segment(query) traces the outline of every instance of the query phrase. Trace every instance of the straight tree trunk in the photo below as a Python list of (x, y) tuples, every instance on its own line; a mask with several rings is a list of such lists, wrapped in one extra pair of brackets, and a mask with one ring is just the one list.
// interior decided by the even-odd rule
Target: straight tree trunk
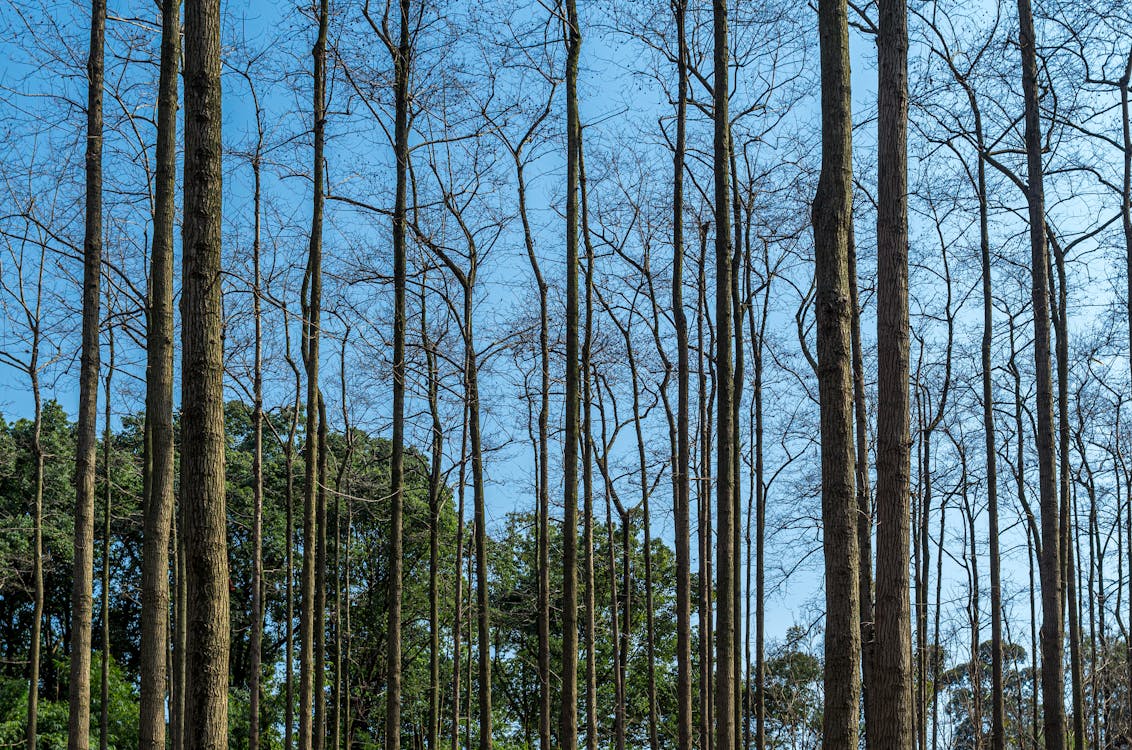
[(103, 104), (105, 30), (107, 13), (105, 0), (92, 0), (87, 70), (88, 78), (85, 165), (85, 217), (83, 250), (82, 319), (82, 340), (80, 360), (78, 421), (76, 426), (74, 548), (71, 609), (68, 750), (88, 750), (90, 739), (90, 685), (93, 576), (94, 504), (95, 497), (97, 396), (100, 359), (99, 342), (101, 293)]
[(559, 742), (562, 750), (576, 750), (578, 729), (577, 658), (577, 526), (578, 484), (579, 404), (578, 271), (578, 201), (580, 124), (579, 120), (577, 86), (578, 67), (581, 38), (575, 0), (566, 0), (566, 93), (567, 125), (566, 244), (566, 330), (564, 472), (563, 573), (562, 677)]
[[(39, 377), (39, 350), (41, 335), (39, 316), (42, 294), (42, 270), (40, 270), (37, 289), (35, 314), (28, 319), (32, 321), (32, 337), (27, 370), (30, 378), (34, 409), (32, 443), (35, 466), (32, 551), (33, 555), (33, 608), (29, 650), (29, 686), (25, 743), (26, 750), (36, 750), (38, 727), (38, 702), (39, 694), (42, 629), (45, 593), (43, 562), (43, 507), (45, 452), (42, 443), (42, 399)], [(42, 269), (43, 255), (39, 263)]]
[(859, 597), (862, 651), (861, 655), (862, 687), (861, 699), (864, 718), (865, 743), (869, 743), (868, 730), (876, 721), (870, 688), (873, 683), (875, 642), (875, 624), (873, 604), (872, 545), (873, 521), (873, 506), (870, 485), (869, 462), (868, 410), (865, 388), (865, 375), (860, 325), (861, 309), (859, 299), (856, 257), (855, 231), (851, 222), (850, 229), (848, 265), (851, 316), (851, 340), (854, 402), (857, 512), (858, 564)]
[(328, 422), (324, 398), (320, 390), (318, 396), (318, 474), (316, 502), (315, 594), (314, 605), (317, 616), (314, 638), (314, 670), (313, 691), (314, 695), (313, 750), (323, 750), (327, 738), (325, 681), (326, 675), (326, 626), (325, 622), (327, 581), (327, 500), (326, 495), (328, 480)]
[(263, 145), (263, 128), (261, 111), (253, 88), (253, 98), (256, 102), (257, 144), (253, 162), (253, 201), (254, 223), (253, 252), (253, 288), (252, 293), (254, 329), (253, 404), (252, 424), (253, 428), (253, 508), (252, 541), (253, 568), (252, 577), (252, 619), (250, 635), (250, 657), (248, 750), (260, 750), (260, 692), (262, 649), (264, 619), (262, 542), (264, 477), (263, 472), (263, 377), (261, 287), (261, 209), (262, 196), (261, 175), (261, 153)]
[(1041, 129), (1040, 118), (1036, 40), (1030, 0), (1018, 0), (1022, 78), (1025, 107), (1025, 135), (1027, 158), (1027, 194), (1031, 251), (1032, 304), (1037, 401), (1035, 415), (1039, 475), (1041, 528), (1041, 550), (1040, 569), (1042, 608), (1041, 644), (1042, 648), (1042, 668), (1041, 673), (1045, 750), (1064, 750), (1066, 746), (1065, 730), (1063, 648), (1062, 575), (1060, 555), (1060, 532), (1050, 350), (1049, 255), (1046, 241)]
[[(1132, 47), (1130, 47), (1124, 71), (1119, 81), (1122, 142), (1121, 216), (1126, 258), (1126, 274), (1127, 278), (1126, 301), (1130, 340), (1129, 357), (1130, 369), (1132, 369), (1132, 105), (1130, 105), (1130, 90), (1132, 90)], [(1130, 695), (1132, 695), (1132, 660), (1130, 658), (1126, 683)], [(1129, 546), (1129, 567), (1132, 571), (1132, 527), (1130, 527)], [(1129, 606), (1132, 607), (1132, 576), (1128, 584)], [(1130, 498), (1130, 517), (1132, 517), (1132, 498)], [(1129, 614), (1132, 621), (1132, 609)]]
[(691, 750), (693, 739), (691, 628), (690, 524), (690, 470), (689, 353), (688, 328), (683, 299), (683, 277), (684, 245), (683, 217), (688, 81), (688, 56), (686, 34), (687, 0), (677, 0), (673, 3), (678, 43), (678, 85), (676, 135), (673, 174), (673, 236), (672, 307), (677, 349), (677, 447), (673, 474), (674, 486), (674, 524), (676, 567), (677, 693), (677, 750)]
[(396, 188), (393, 221), (394, 277), (393, 363), (393, 421), (391, 455), (390, 494), (389, 598), (387, 654), (388, 681), (386, 703), (385, 750), (399, 750), (401, 745), (402, 655), (403, 520), (404, 464), (405, 342), (406, 314), (406, 240), (405, 235), (409, 155), (408, 146), (409, 124), (409, 79), (411, 67), (411, 49), (409, 25), (410, 0), (399, 0), (399, 40), (394, 56), (395, 78), (395, 120), (394, 147), (396, 159)]
[(911, 750), (913, 743), (912, 711), (911, 616), (909, 593), (910, 477), (909, 350), (907, 180), (908, 40), (905, 0), (881, 0), (879, 4), (878, 62), (879, 117), (878, 121), (877, 300), (878, 381), (877, 388), (877, 548), (874, 663), (870, 671), (873, 681), (869, 688), (876, 723), (868, 729), (869, 739), (879, 747)]
[(847, 9), (844, 0), (819, 0), (818, 16), (821, 53), (822, 127), (822, 167), (813, 206), (819, 395), (821, 418), (822, 508), (824, 536), (826, 615), (823, 740), (823, 750), (851, 750), (858, 745), (861, 647), (854, 446), (853, 442), (852, 313), (848, 259), (852, 217), (851, 109)]
[(139, 750), (165, 750), (165, 700), (167, 689), (166, 661), (168, 649), (170, 532), (174, 508), (173, 363), (174, 355), (173, 254), (176, 172), (176, 119), (178, 103), (178, 69), (180, 53), (180, 0), (161, 0), (162, 25), (158, 100), (155, 193), (146, 340), (146, 390), (143, 491), (144, 519), (143, 536), (139, 719)]
[(539, 317), (540, 397), (538, 419), (538, 477), (537, 481), (538, 505), (537, 509), (538, 567), (538, 612), (539, 730), (539, 750), (551, 750), (552, 735), (551, 724), (552, 708), (550, 637), (550, 571), (549, 548), (549, 510), (550, 506), (549, 459), (550, 363), (548, 285), (543, 276), (536, 254), (527, 209), (524, 167), (520, 152), (516, 150), (515, 155), (519, 210), (523, 225), (525, 246), (535, 279), (539, 297)]
[(458, 473), (457, 494), (458, 500), (455, 568), (455, 584), (453, 634), (453, 685), (451, 750), (457, 750), (459, 743), (461, 692), (461, 636), (463, 624), (463, 565), (465, 526), (465, 481), (467, 450), (468, 416), (467, 402), (463, 408), (460, 459)]
[[(596, 581), (595, 575), (593, 465), (592, 416), (594, 375), (592, 365), (594, 273), (594, 255), (588, 225), (588, 199), (583, 145), (579, 134), (578, 147), (578, 183), (580, 206), (580, 228), (585, 250), (585, 277), (584, 317), (580, 367), (581, 379), (581, 446), (583, 499), (584, 615), (584, 623), (586, 658), (585, 678), (586, 688), (586, 750), (596, 750), (598, 742), (598, 702), (597, 679)], [(620, 647), (620, 640), (615, 635), (612, 639), (616, 652)], [(619, 678), (621, 673), (615, 664), (614, 673)], [(615, 600), (610, 606), (616, 611)]]
[(718, 384), (716, 402), (716, 616), (715, 747), (719, 750), (730, 750), (735, 747), (737, 736), (735, 694), (737, 677), (735, 670), (738, 634), (736, 609), (735, 540), (736, 528), (734, 470), (735, 413), (733, 403), (735, 397), (732, 369), (732, 275), (730, 203), (729, 191), (730, 125), (728, 114), (729, 76), (727, 0), (713, 0), (714, 63), (713, 92), (714, 152), (715, 284), (715, 322), (716, 328), (715, 367)]
[(112, 423), (111, 394), (112, 376), (115, 365), (115, 355), (113, 327), (107, 327), (109, 357), (104, 384), (104, 422), (103, 445), (104, 497), (102, 540), (101, 601), (100, 611), (101, 627), (101, 653), (99, 742), (100, 750), (107, 750), (109, 722), (109, 663), (110, 641), (109, 611), (111, 523), (112, 499), (111, 453)]
[(220, 9), (218, 0), (187, 0), (185, 15), (185, 136), (182, 319), (182, 410), (181, 495), (184, 513), (186, 604), (185, 750), (221, 750), (227, 747), (228, 725), (229, 585), (225, 497), (225, 459), (221, 274), (222, 178)]

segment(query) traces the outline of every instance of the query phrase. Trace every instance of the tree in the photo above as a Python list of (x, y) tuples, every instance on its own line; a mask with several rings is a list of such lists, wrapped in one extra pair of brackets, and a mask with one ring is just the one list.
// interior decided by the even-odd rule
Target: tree
[(895, 750), (911, 750), (913, 741), (912, 716), (912, 678), (909, 585), (910, 483), (909, 344), (908, 295), (907, 143), (907, 24), (905, 0), (884, 0), (879, 4), (878, 63), (877, 326), (878, 355), (876, 469), (876, 559), (875, 648), (870, 669), (872, 681), (868, 688), (875, 723), (866, 730), (870, 741)]
[(565, 423), (563, 471), (564, 481), (562, 640), (562, 690), (559, 715), (559, 741), (563, 750), (576, 750), (578, 727), (577, 704), (577, 535), (579, 415), (580, 376), (589, 377), (587, 373), (579, 373), (578, 298), (578, 190), (581, 129), (579, 120), (577, 82), (581, 36), (575, 0), (565, 0), (566, 90), (567, 175), (566, 186), (566, 305)]
[(1041, 643), (1042, 655), (1042, 683), (1044, 734), (1047, 750), (1062, 750), (1066, 746), (1064, 697), (1062, 582), (1060, 507), (1057, 486), (1057, 469), (1054, 450), (1054, 424), (1050, 344), (1049, 257), (1046, 234), (1037, 54), (1032, 8), (1029, 0), (1018, 0), (1026, 151), (1027, 161), (1027, 196), (1031, 259), (1031, 282), (1037, 400), (1035, 418), (1040, 491), (1041, 547), (1040, 571), (1042, 611)]
[(219, 750), (227, 746), (228, 728), (227, 668), (229, 649), (229, 588), (224, 474), (225, 462), (221, 272), (222, 177), (220, 19), (219, 0), (187, 0), (185, 7), (185, 133), (182, 319), (182, 370), (183, 374), (181, 477), (186, 588), (185, 741), (186, 750)]
[(826, 608), (824, 726), (822, 745), (826, 750), (849, 750), (856, 747), (858, 733), (860, 644), (857, 529), (854, 471), (852, 362), (851, 357), (851, 318), (848, 261), (852, 216), (851, 120), (847, 7), (838, 0), (821, 0), (819, 7), (819, 35), (821, 43), (822, 166), (813, 208), (819, 396), (821, 433), (822, 515), (824, 541)]
[(150, 287), (147, 307), (145, 449), (143, 486), (145, 515), (142, 584), (142, 604), (139, 750), (163, 750), (165, 746), (169, 605), (169, 544), (174, 505), (173, 362), (174, 354), (173, 247), (176, 177), (176, 152), (177, 72), (180, 54), (180, 0), (163, 0), (157, 121), (158, 125), (152, 246), (150, 261)]
[(76, 448), (75, 483), (76, 489), (70, 654), (68, 750), (85, 750), (89, 747), (91, 642), (92, 616), (94, 512), (95, 496), (97, 396), (100, 358), (99, 345), (103, 230), (102, 210), (103, 92), (106, 0), (93, 0), (91, 7), (90, 36), (87, 70), (87, 94), (85, 212), (83, 249), (82, 334), (79, 392), (78, 443)]

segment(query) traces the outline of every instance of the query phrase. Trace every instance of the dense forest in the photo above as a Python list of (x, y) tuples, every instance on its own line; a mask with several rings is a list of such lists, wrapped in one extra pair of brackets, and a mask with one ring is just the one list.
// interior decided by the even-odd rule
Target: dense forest
[(1007, 750), (1116, 750), (1132, 747), (1132, 10), (1126, 0), (765, 0), (332, 0), (222, 4), (219, 0), (0, 0), (0, 586), (0, 746), (36, 750), (494, 750)]

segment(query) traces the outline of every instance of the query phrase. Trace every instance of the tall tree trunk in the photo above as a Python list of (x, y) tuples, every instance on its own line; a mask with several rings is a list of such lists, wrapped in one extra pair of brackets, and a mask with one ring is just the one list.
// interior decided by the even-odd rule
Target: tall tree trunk
[[(158, 99), (155, 192), (146, 339), (146, 393), (144, 449), (142, 583), (139, 718), (139, 750), (165, 750), (165, 698), (167, 690), (166, 662), (168, 649), (170, 532), (174, 507), (173, 362), (174, 358), (173, 255), (176, 174), (176, 119), (178, 103), (178, 69), (180, 53), (180, 0), (161, 0), (162, 26)], [(171, 717), (177, 712), (170, 706)]]
[(878, 398), (877, 403), (877, 482), (876, 486), (877, 540), (875, 663), (871, 672), (870, 698), (873, 703), (875, 723), (868, 731), (870, 741), (890, 750), (911, 750), (913, 744), (911, 644), (909, 586), (910, 486), (910, 451), (907, 172), (907, 58), (908, 42), (905, 0), (881, 0), (879, 5), (878, 70), (879, 113), (878, 126), (877, 295)]
[(550, 505), (549, 462), (550, 360), (548, 285), (543, 276), (535, 251), (532, 231), (527, 210), (524, 168), (520, 150), (515, 150), (515, 159), (519, 213), (523, 225), (524, 241), (539, 295), (539, 352), (540, 370), (537, 461), (538, 467), (537, 489), (538, 499), (537, 514), (538, 628), (539, 716), (539, 750), (551, 750), (552, 735), (551, 724), (552, 708), (550, 637), (550, 571), (549, 548), (549, 509)]
[(729, 77), (727, 0), (713, 0), (714, 62), (713, 93), (714, 150), (715, 288), (715, 322), (716, 328), (715, 367), (718, 384), (716, 402), (716, 640), (715, 745), (718, 750), (731, 750), (736, 745), (735, 706), (737, 630), (735, 556), (736, 523), (734, 494), (735, 428), (733, 403), (735, 396), (732, 369), (732, 275), (730, 201), (729, 192), (730, 124), (728, 115)]
[(989, 535), (989, 556), (992, 666), (992, 715), (991, 750), (1005, 750), (1005, 717), (1003, 667), (1003, 621), (997, 476), (997, 454), (995, 432), (991, 350), (993, 330), (992, 270), (989, 231), (989, 214), (984, 135), (980, 109), (972, 88), (965, 85), (973, 113), (978, 154), (976, 185), (978, 195), (983, 322), (981, 344), (981, 372)]
[(578, 729), (577, 705), (578, 701), (577, 684), (577, 515), (579, 389), (578, 286), (578, 201), (580, 124), (579, 120), (577, 86), (578, 67), (581, 39), (575, 0), (566, 0), (566, 93), (567, 125), (566, 244), (566, 327), (564, 477), (562, 673), (559, 742), (562, 750), (576, 750)]
[(708, 316), (706, 269), (707, 259), (707, 235), (710, 228), (710, 222), (701, 222), (699, 229), (700, 250), (698, 259), (697, 290), (698, 422), (699, 435), (697, 503), (698, 549), (698, 579), (699, 599), (698, 604), (700, 695), (700, 747), (704, 750), (712, 750), (714, 739), (713, 728), (713, 677), (711, 604), (712, 600), (711, 545), (712, 521), (710, 505), (711, 477), (710, 454), (712, 425), (711, 402), (714, 397), (714, 382), (709, 393), (710, 373), (706, 362), (712, 334), (710, 327), (705, 335), (705, 320)]
[[(596, 600), (593, 473), (594, 455), (592, 435), (593, 387), (595, 379), (592, 363), (592, 351), (594, 336), (594, 254), (589, 227), (588, 195), (583, 145), (579, 122), (579, 137), (577, 145), (578, 165), (579, 225), (585, 251), (584, 298), (584, 314), (580, 361), (581, 385), (581, 426), (580, 445), (582, 465), (584, 578), (584, 623), (586, 658), (585, 676), (586, 692), (586, 722), (585, 733), (587, 750), (596, 750), (598, 742), (598, 720)], [(616, 654), (623, 646), (615, 634), (611, 640)], [(615, 679), (621, 679), (619, 661), (615, 660), (614, 671)], [(616, 596), (612, 594), (611, 611), (616, 612)]]
[(436, 344), (430, 338), (427, 315), (428, 309), (424, 274), (422, 272), (420, 327), (421, 343), (425, 356), (427, 375), (427, 396), (429, 412), (431, 419), (429, 483), (428, 488), (429, 512), (429, 630), (430, 639), (429, 654), (429, 705), (428, 750), (439, 750), (440, 700), (440, 648), (439, 585), (440, 525), (442, 502), (442, 485), (443, 481), (441, 465), (443, 457), (444, 435), (439, 406), (439, 394), (440, 382)]
[[(1122, 145), (1121, 219), (1125, 245), (1127, 286), (1126, 291), (1126, 302), (1129, 331), (1129, 364), (1132, 371), (1132, 105), (1130, 105), (1130, 90), (1132, 90), (1132, 46), (1130, 46), (1124, 71), (1119, 81)], [(1126, 683), (1128, 694), (1132, 696), (1132, 659), (1129, 659)], [(1129, 568), (1132, 572), (1132, 525), (1128, 541), (1129, 557)], [(1129, 606), (1132, 607), (1132, 576), (1130, 576), (1128, 587), (1129, 599)], [(1129, 517), (1132, 518), (1132, 497), (1129, 497)], [(1129, 614), (1132, 621), (1132, 609)]]
[(409, 79), (411, 71), (410, 0), (399, 0), (399, 37), (394, 55), (395, 81), (395, 119), (394, 146), (396, 161), (396, 189), (393, 219), (394, 295), (392, 390), (393, 412), (390, 483), (389, 609), (388, 613), (387, 658), (388, 679), (386, 703), (385, 750), (399, 750), (401, 745), (402, 661), (402, 627), (404, 458), (405, 352), (407, 261), (406, 234), (406, 215), (409, 162)]
[(314, 606), (317, 616), (314, 638), (314, 671), (313, 690), (314, 696), (312, 742), (314, 750), (323, 750), (327, 736), (325, 683), (326, 673), (326, 626), (325, 621), (327, 582), (327, 501), (326, 495), (328, 480), (328, 422), (324, 398), (320, 390), (318, 396), (318, 473), (316, 503), (315, 595)]
[(284, 750), (291, 750), (293, 746), (294, 722), (294, 560), (295, 538), (294, 509), (294, 471), (296, 438), (302, 401), (302, 387), (300, 370), (292, 354), (289, 315), (284, 307), (284, 356), (293, 373), (293, 397), (289, 427), (284, 449), (284, 464), (286, 476), (285, 495), (285, 536), (286, 542), (285, 565), (285, 609), (284, 656), (285, 660), (284, 681)]
[(170, 730), (172, 750), (185, 750), (186, 666), (187, 625), (186, 618), (187, 602), (186, 559), (184, 530), (184, 506), (182, 501), (175, 509), (171, 530), (172, 548), (174, 552), (173, 575), (174, 585), (173, 652), (172, 675), (170, 691)]
[(1041, 550), (1040, 570), (1042, 605), (1042, 665), (1041, 676), (1046, 750), (1062, 750), (1066, 747), (1064, 697), (1062, 585), (1061, 577), (1059, 508), (1054, 437), (1054, 422), (1050, 346), (1049, 257), (1046, 239), (1041, 132), (1036, 41), (1030, 0), (1018, 0), (1023, 89), (1025, 104), (1025, 135), (1027, 158), (1027, 194), (1031, 251), (1032, 304), (1037, 401), (1035, 414), (1041, 513)]
[(100, 608), (101, 630), (101, 652), (99, 742), (100, 750), (107, 750), (109, 725), (109, 681), (110, 625), (109, 621), (110, 599), (110, 561), (112, 490), (111, 459), (112, 436), (111, 425), (112, 416), (111, 393), (112, 377), (115, 365), (114, 330), (112, 326), (107, 329), (109, 355), (104, 382), (104, 422), (103, 445), (104, 497), (102, 539), (101, 582), (101, 604)]
[(463, 624), (463, 565), (465, 526), (465, 485), (468, 427), (468, 409), (466, 399), (463, 407), (460, 458), (458, 473), (457, 494), (458, 499), (455, 567), (455, 586), (453, 632), (453, 685), (451, 750), (457, 750), (459, 743), (461, 692), (461, 635)]
[(183, 247), (182, 330), (182, 410), (181, 493), (185, 520), (186, 632), (185, 750), (220, 750), (227, 747), (228, 723), (229, 586), (225, 497), (225, 460), (221, 270), (222, 180), (220, 7), (218, 0), (187, 0), (185, 15), (185, 181)]
[(848, 260), (852, 210), (851, 111), (847, 11), (844, 0), (819, 0), (819, 34), (821, 46), (822, 112), (822, 167), (813, 207), (819, 395), (821, 418), (822, 508), (824, 536), (826, 610), (824, 718), (822, 747), (826, 750), (850, 750), (858, 745), (860, 648), (859, 564), (854, 467), (851, 323), (852, 314)]
[[(33, 416), (32, 446), (35, 463), (32, 552), (33, 556), (33, 607), (29, 649), (29, 685), (25, 742), (26, 750), (36, 750), (38, 726), (38, 702), (39, 694), (42, 628), (45, 594), (43, 559), (43, 506), (45, 453), (42, 442), (42, 399), (39, 377), (39, 350), (41, 335), (39, 312), (42, 296), (42, 270), (40, 270), (36, 298), (36, 311), (32, 328), (31, 348), (28, 361), (28, 373), (30, 378), (34, 409)], [(40, 269), (43, 265), (43, 258), (41, 254)]]
[(253, 428), (253, 453), (252, 470), (253, 476), (252, 571), (252, 620), (250, 634), (250, 657), (248, 750), (260, 750), (260, 691), (263, 629), (264, 623), (262, 538), (264, 478), (263, 473), (263, 370), (261, 292), (261, 153), (263, 145), (263, 128), (261, 114), (257, 98), (256, 115), (258, 139), (253, 162), (253, 200), (254, 222), (253, 251), (253, 309), (254, 331), (253, 398), (252, 424)]
[(82, 338), (80, 364), (78, 421), (76, 427), (75, 472), (74, 549), (71, 606), (68, 750), (88, 750), (90, 739), (90, 691), (95, 483), (97, 439), (96, 432), (99, 365), (100, 294), (102, 243), (102, 178), (104, 57), (106, 14), (106, 0), (92, 0), (89, 42), (85, 171), (85, 218), (83, 252), (82, 315)]
[(1054, 268), (1056, 272), (1056, 297), (1051, 287), (1051, 298), (1055, 299), (1052, 316), (1055, 340), (1055, 355), (1057, 374), (1058, 491), (1059, 495), (1062, 574), (1065, 585), (1065, 613), (1068, 620), (1071, 684), (1070, 688), (1072, 712), (1071, 721), (1075, 750), (1083, 750), (1088, 746), (1084, 727), (1083, 664), (1082, 666), (1080, 623), (1073, 549), (1076, 537), (1075, 526), (1070, 510), (1071, 472), (1070, 457), (1069, 402), (1068, 388), (1069, 384), (1068, 313), (1065, 254), (1061, 244), (1047, 227), (1047, 237), (1053, 251)]
[(328, 17), (328, 0), (321, 0), (318, 10), (318, 30), (313, 51), (314, 83), (313, 91), (312, 218), (307, 265), (304, 280), (302, 352), (306, 373), (306, 414), (304, 437), (304, 467), (303, 552), (300, 600), (300, 681), (299, 694), (299, 750), (314, 750), (316, 728), (312, 726), (314, 702), (314, 671), (323, 668), (316, 660), (316, 631), (322, 628), (322, 613), (315, 609), (315, 584), (317, 560), (318, 450), (319, 350), (321, 305), (324, 190), (324, 157), (326, 106), (326, 52)]
[(851, 217), (849, 231), (848, 274), (851, 312), (851, 346), (854, 404), (855, 472), (857, 504), (858, 574), (861, 640), (862, 702), (864, 719), (865, 743), (869, 743), (869, 728), (876, 723), (871, 689), (874, 679), (875, 625), (873, 604), (872, 545), (873, 521), (873, 506), (870, 485), (869, 462), (868, 408), (865, 387), (865, 374), (860, 324), (861, 310), (859, 298), (854, 224)]
[(672, 308), (677, 350), (677, 447), (673, 474), (674, 488), (674, 524), (676, 567), (677, 691), (677, 750), (691, 750), (693, 739), (691, 631), (690, 518), (690, 470), (689, 353), (688, 328), (683, 299), (684, 236), (683, 225), (684, 184), (688, 82), (688, 55), (686, 35), (687, 0), (677, 0), (673, 3), (678, 43), (678, 84), (676, 134), (673, 173), (673, 230)]

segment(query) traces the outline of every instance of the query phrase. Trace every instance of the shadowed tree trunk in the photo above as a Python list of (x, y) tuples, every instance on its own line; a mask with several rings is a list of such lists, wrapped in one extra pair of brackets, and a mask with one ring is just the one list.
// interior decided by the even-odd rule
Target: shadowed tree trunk
[(176, 119), (178, 103), (178, 69), (180, 53), (180, 0), (161, 0), (162, 22), (157, 121), (156, 167), (146, 342), (147, 353), (143, 491), (144, 515), (141, 624), (139, 734), (139, 750), (165, 750), (165, 699), (167, 687), (166, 663), (168, 647), (169, 597), (169, 548), (174, 498), (173, 369), (174, 350), (173, 253), (176, 174)]
[(683, 299), (684, 224), (683, 219), (687, 100), (688, 96), (688, 57), (685, 26), (686, 28), (687, 0), (677, 0), (673, 3), (678, 45), (678, 84), (676, 134), (673, 173), (673, 226), (672, 311), (677, 351), (677, 410), (676, 451), (673, 475), (676, 572), (677, 690), (677, 750), (691, 750), (693, 739), (691, 629), (690, 528), (690, 454), (689, 371), (688, 328)]
[(1034, 331), (1034, 349), (1037, 398), (1035, 416), (1040, 498), (1041, 538), (1040, 572), (1042, 608), (1041, 644), (1042, 654), (1041, 683), (1046, 750), (1062, 750), (1066, 747), (1064, 696), (1062, 586), (1061, 578), (1059, 505), (1057, 483), (1050, 346), (1049, 255), (1046, 240), (1037, 52), (1033, 18), (1030, 0), (1018, 0), (1027, 163), (1027, 195), (1031, 254), (1032, 308)]
[(910, 583), (909, 572), (910, 504), (910, 454), (907, 179), (907, 121), (908, 99), (907, 68), (908, 37), (905, 0), (880, 0), (879, 9), (878, 58), (878, 90), (877, 329), (878, 373), (877, 390), (876, 511), (877, 515), (875, 633), (870, 692), (874, 722), (867, 732), (870, 741), (890, 750), (911, 750), (913, 744)]
[(577, 662), (578, 647), (577, 600), (577, 518), (579, 386), (578, 286), (578, 198), (580, 129), (577, 88), (578, 65), (581, 39), (575, 0), (566, 0), (566, 77), (567, 153), (566, 216), (566, 328), (564, 474), (563, 570), (562, 679), (559, 740), (562, 750), (576, 750), (578, 725)]
[(104, 57), (106, 14), (106, 0), (92, 0), (89, 36), (86, 142), (85, 151), (85, 219), (83, 248), (82, 327), (74, 480), (76, 493), (73, 545), (74, 550), (71, 607), (68, 750), (87, 750), (90, 742), (90, 685), (93, 576), (93, 565), (97, 398), (100, 357), (99, 347), (102, 239), (102, 182)]
[(821, 418), (822, 514), (824, 537), (826, 616), (823, 741), (823, 750), (851, 750), (858, 745), (860, 641), (860, 620), (854, 447), (851, 324), (852, 313), (848, 259), (852, 217), (851, 111), (847, 11), (844, 0), (819, 0), (819, 33), (821, 48), (822, 131), (822, 166), (813, 208), (819, 396)]
[(112, 418), (111, 399), (112, 376), (115, 365), (114, 328), (108, 325), (108, 360), (104, 382), (104, 423), (103, 446), (104, 498), (102, 540), (100, 620), (101, 618), (101, 653), (99, 741), (100, 750), (107, 750), (109, 725), (109, 681), (110, 625), (109, 620), (110, 598), (110, 559), (112, 494), (111, 453), (112, 439), (111, 422)]

